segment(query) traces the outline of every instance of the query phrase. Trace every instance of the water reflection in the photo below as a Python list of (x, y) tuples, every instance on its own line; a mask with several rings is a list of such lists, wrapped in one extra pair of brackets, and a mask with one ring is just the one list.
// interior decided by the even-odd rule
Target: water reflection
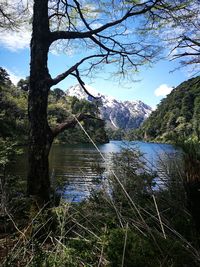
[(62, 197), (70, 201), (80, 201), (84, 198), (88, 196), (93, 189), (99, 184), (102, 178), (104, 170), (104, 163), (98, 151), (95, 150), (93, 146), (87, 145), (76, 145), (72, 146), (66, 145), (54, 145), (51, 152), (50, 157), (50, 171), (52, 172), (52, 176), (53, 184), (58, 185), (58, 181), (61, 181), (59, 188), (60, 193), (62, 193)]
[[(112, 160), (113, 153), (117, 153), (121, 151), (122, 148), (137, 148), (141, 150), (143, 154), (143, 158), (147, 164), (148, 168), (152, 171), (156, 169), (157, 167), (158, 158), (162, 158), (176, 152), (173, 146), (170, 145), (150, 143), (121, 141), (112, 141), (107, 144), (99, 145), (98, 148), (102, 153), (103, 157), (99, 153), (92, 144), (72, 145), (54, 145), (50, 155), (50, 162), (51, 170), (54, 174), (54, 180), (61, 180), (60, 192), (64, 198), (70, 201), (80, 201), (89, 196), (91, 191), (98, 188), (101, 184), (102, 180), (107, 176), (109, 167), (112, 165)], [(163, 176), (161, 172), (159, 176)]]
[[(62, 197), (70, 201), (80, 201), (89, 196), (91, 191), (101, 186), (101, 182), (106, 176), (109, 168), (112, 164), (112, 155), (121, 151), (122, 148), (139, 148), (143, 154), (148, 167), (153, 169), (158, 167), (158, 159), (176, 153), (176, 151), (174, 147), (170, 145), (139, 142), (117, 141), (112, 141), (107, 144), (99, 145), (98, 148), (102, 154), (102, 157), (101, 155), (92, 144), (62, 145), (53, 145), (49, 158), (50, 164), (50, 173), (52, 184), (62, 195)], [(20, 158), (12, 171), (16, 174), (25, 177), (27, 168), (26, 156)]]

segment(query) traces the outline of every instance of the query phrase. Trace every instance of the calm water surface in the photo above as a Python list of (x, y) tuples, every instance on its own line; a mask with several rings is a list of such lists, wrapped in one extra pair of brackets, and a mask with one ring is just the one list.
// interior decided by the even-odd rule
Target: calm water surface
[[(172, 145), (138, 142), (130, 141), (132, 142), (124, 141), (111, 141), (108, 144), (98, 145), (99, 152), (92, 144), (62, 145), (53, 145), (49, 158), (50, 164), (50, 172), (52, 183), (56, 188), (60, 188), (60, 191), (65, 199), (72, 201), (80, 201), (90, 195), (91, 191), (97, 188), (102, 180), (107, 175), (107, 167), (111, 165), (111, 159), (114, 154), (120, 152), (122, 148), (135, 147), (139, 148), (144, 154), (145, 159), (149, 166), (156, 167), (157, 165), (158, 158), (162, 158), (177, 152)], [(13, 173), (25, 177), (27, 168), (26, 156), (22, 156), (13, 168)]]

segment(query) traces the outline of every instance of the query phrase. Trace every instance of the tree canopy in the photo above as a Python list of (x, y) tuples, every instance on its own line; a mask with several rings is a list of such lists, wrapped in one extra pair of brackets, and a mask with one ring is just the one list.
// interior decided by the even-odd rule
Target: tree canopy
[(4, 0), (0, 2), (0, 30), (16, 30), (25, 22), (27, 23), (30, 17), (30, 12), (29, 7), (30, 9), (30, 5), (29, 1), (19, 0), (13, 0), (15, 1), (8, 0)]

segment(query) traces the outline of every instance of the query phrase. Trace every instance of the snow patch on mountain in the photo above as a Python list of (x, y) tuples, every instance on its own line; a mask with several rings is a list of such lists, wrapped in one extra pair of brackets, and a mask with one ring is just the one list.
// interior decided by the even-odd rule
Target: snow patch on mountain
[[(75, 96), (80, 99), (87, 99), (88, 101), (88, 97), (89, 97), (82, 87), (78, 84), (75, 85), (70, 87), (69, 87), (66, 93), (66, 95), (73, 96)], [(97, 90), (91, 86), (89, 85), (85, 85), (85, 87), (88, 91), (89, 93), (95, 97), (101, 97), (101, 94), (97, 92)]]
[(113, 98), (113, 97), (100, 94), (96, 89), (89, 85), (85, 85), (85, 87), (89, 93), (96, 98), (93, 98), (87, 94), (81, 86), (79, 84), (72, 86), (66, 91), (66, 95), (71, 96), (75, 96), (79, 99), (85, 99), (89, 101), (96, 101), (101, 102), (100, 109), (100, 114), (102, 118), (106, 121), (107, 126), (115, 129), (119, 128), (127, 130), (129, 129), (138, 128), (145, 119), (149, 116), (152, 111), (152, 108), (139, 100), (125, 101), (120, 101)]

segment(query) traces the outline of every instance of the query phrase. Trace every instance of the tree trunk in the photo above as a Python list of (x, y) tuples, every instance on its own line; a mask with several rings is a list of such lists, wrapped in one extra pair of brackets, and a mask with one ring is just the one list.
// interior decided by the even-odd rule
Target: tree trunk
[(28, 105), (29, 121), (30, 125), (29, 142), (29, 152), (28, 160), (29, 164), (28, 175), (27, 193), (36, 197), (43, 203), (49, 202), (50, 196), (50, 191), (49, 170), (48, 157), (52, 142), (53, 142), (53, 135), (47, 120), (47, 113), (48, 95), (50, 88), (50, 84), (49, 82), (50, 78), (47, 65), (49, 48), (50, 44), (49, 40), (50, 30), (49, 32), (48, 9), (48, 0), (34, 0), (34, 5), (33, 26), (31, 44), (30, 82), (30, 87)]

